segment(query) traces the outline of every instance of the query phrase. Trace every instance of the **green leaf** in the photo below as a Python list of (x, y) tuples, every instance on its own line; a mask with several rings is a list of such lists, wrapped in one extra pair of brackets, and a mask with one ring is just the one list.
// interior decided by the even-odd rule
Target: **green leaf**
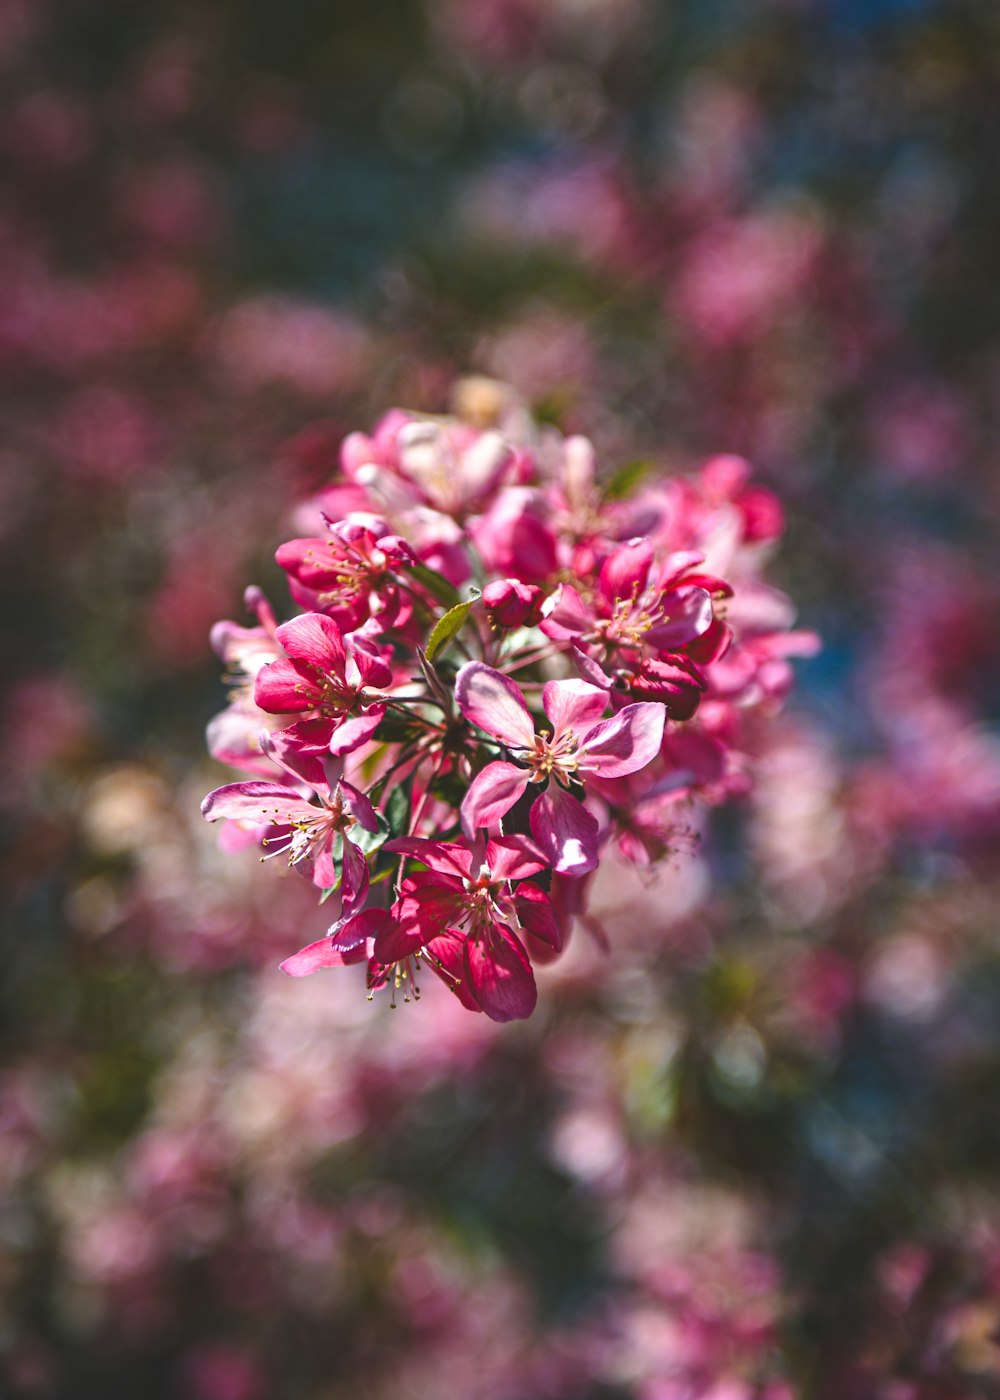
[(626, 464), (611, 477), (604, 489), (605, 498), (611, 500), (622, 499), (630, 495), (652, 470), (655, 464), (647, 459)]
[(463, 627), (471, 611), (473, 601), (458, 604), (443, 615), (436, 623), (429, 637), (426, 649), (426, 658), (432, 662), (435, 656)]
[(421, 725), (410, 720), (408, 716), (389, 710), (381, 722), (375, 736), (378, 741), (395, 744), (400, 744), (410, 742), (422, 735), (424, 731)]
[(458, 592), (448, 580), (422, 563), (410, 563), (405, 566), (417, 582), (438, 602), (450, 610), (461, 601)]
[(388, 822), (383, 814), (379, 812), (376, 816), (378, 821), (378, 830), (374, 833), (369, 832), (359, 824), (351, 828), (350, 838), (366, 857), (373, 855), (381, 846), (388, 837), (390, 833)]
[(411, 803), (411, 796), (409, 788), (404, 784), (398, 784), (392, 789), (384, 809), (384, 813), (390, 832), (394, 835), (405, 835), (409, 828), (409, 822)]

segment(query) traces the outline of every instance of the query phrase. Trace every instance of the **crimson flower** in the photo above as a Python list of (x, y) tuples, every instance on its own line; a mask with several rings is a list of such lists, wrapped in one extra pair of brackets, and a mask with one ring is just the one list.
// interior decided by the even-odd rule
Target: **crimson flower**
[[(368, 639), (357, 634), (345, 638), (335, 620), (320, 613), (306, 613), (277, 628), (276, 636), (287, 654), (260, 668), (255, 681), (255, 700), (260, 709), (270, 713), (299, 713), (312, 716), (284, 731), (301, 750), (346, 754), (370, 739), (386, 710), (377, 693), (392, 682), (391, 669)], [(366, 691), (368, 686), (376, 687), (376, 695)]]
[(474, 843), (441, 842), (417, 837), (398, 838), (386, 844), (385, 849), (414, 857), (428, 867), (402, 881), (399, 898), (374, 941), (374, 958), (385, 967), (422, 953), (469, 1009), (481, 1010), (497, 1022), (526, 1018), (534, 1008), (537, 993), (530, 960), (517, 931), (527, 932), (556, 949), (562, 946), (559, 928), (546, 892), (529, 878), (546, 869), (546, 855), (527, 838), (515, 836)]
[(301, 607), (328, 615), (346, 631), (356, 630), (375, 613), (384, 624), (400, 620), (399, 614), (410, 609), (401, 597), (392, 572), (399, 564), (412, 558), (410, 548), (397, 536), (376, 534), (361, 524), (345, 521), (333, 526), (328, 538), (299, 538), (286, 542), (277, 550), (276, 561), (288, 575), (290, 592)]
[(728, 646), (732, 633), (713, 612), (712, 596), (728, 596), (732, 591), (724, 581), (695, 571), (703, 556), (692, 551), (671, 555), (657, 568), (652, 544), (643, 538), (618, 544), (603, 562), (594, 594), (587, 602), (570, 584), (563, 584), (547, 605), (540, 629), (554, 640), (572, 642), (592, 664), (582, 666), (589, 678), (610, 691), (611, 677), (601, 674), (603, 667), (610, 667), (633, 694), (664, 704), (672, 718), (689, 719), (697, 708), (706, 684), (697, 666), (715, 660)]

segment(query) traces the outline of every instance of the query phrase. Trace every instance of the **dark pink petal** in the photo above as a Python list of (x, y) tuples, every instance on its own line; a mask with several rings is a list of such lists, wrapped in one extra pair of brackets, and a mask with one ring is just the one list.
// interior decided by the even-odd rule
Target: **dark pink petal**
[(417, 890), (431, 889), (455, 892), (462, 897), (455, 903), (454, 919), (460, 918), (460, 908), (466, 892), (464, 882), (465, 877), (449, 872), (430, 870), (412, 872), (404, 878), (400, 886), (403, 896)]
[(329, 936), (306, 947), (280, 964), (280, 969), (292, 977), (304, 977), (324, 968), (350, 965), (364, 960), (368, 954), (368, 944), (389, 916), (386, 910), (377, 909), (365, 911), (333, 926)]
[(369, 886), (369, 872), (364, 854), (345, 836), (343, 840), (343, 850), (341, 866), (341, 894), (344, 910), (350, 912), (363, 902), (367, 895)]
[(328, 751), (335, 756), (341, 756), (355, 750), (370, 739), (378, 727), (385, 712), (385, 706), (372, 706), (362, 715), (349, 717), (335, 728), (329, 740)]
[(584, 736), (576, 756), (580, 771), (593, 773), (606, 778), (620, 777), (645, 767), (659, 752), (663, 737), (666, 715), (664, 706), (653, 703), (638, 703), (626, 707), (611, 719), (601, 722)]
[(574, 643), (568, 650), (567, 655), (577, 669), (582, 679), (599, 688), (606, 691), (611, 690), (613, 683), (612, 679), (603, 669), (598, 662), (588, 655), (578, 644)]
[(259, 708), (269, 713), (296, 713), (316, 708), (323, 700), (323, 691), (313, 675), (301, 664), (282, 657), (261, 668), (256, 676), (254, 686), (254, 699)]
[(249, 781), (222, 786), (208, 794), (201, 804), (202, 813), (209, 822), (221, 819), (271, 823), (299, 818), (310, 820), (318, 814), (321, 809), (309, 803), (287, 786), (260, 781)]
[(539, 886), (529, 881), (520, 886), (514, 898), (514, 905), (521, 928), (558, 952), (562, 947), (561, 932), (549, 897)]
[(473, 780), (462, 803), (461, 810), (462, 825), (467, 836), (472, 837), (478, 829), (494, 827), (518, 800), (528, 785), (530, 773), (526, 770), (502, 761), (496, 761), (486, 766)]
[(392, 669), (378, 654), (364, 646), (356, 645), (353, 650), (353, 659), (358, 669), (361, 685), (382, 690), (392, 684)]
[(360, 825), (367, 831), (373, 834), (378, 831), (378, 823), (374, 808), (368, 797), (351, 784), (341, 779), (339, 785), (347, 809)]
[(556, 872), (580, 877), (597, 867), (599, 826), (596, 819), (579, 800), (554, 784), (550, 784), (548, 790), (537, 799), (531, 808), (530, 821), (533, 834)]
[(503, 579), (489, 583), (482, 593), (482, 602), (492, 624), (497, 627), (508, 628), (538, 625), (544, 599), (541, 589), (532, 584), (527, 584), (515, 579)]
[(675, 650), (705, 633), (711, 625), (713, 618), (711, 597), (705, 589), (698, 587), (680, 587), (664, 597), (662, 605), (666, 614), (666, 620), (651, 627), (645, 635), (645, 641), (651, 647), (666, 651)]
[(275, 731), (261, 731), (258, 741), (261, 749), (272, 762), (283, 768), (297, 784), (305, 783), (325, 797), (330, 794), (330, 786), (322, 760), (318, 755), (303, 747), (297, 742), (296, 725), (288, 729)]
[(489, 840), (486, 849), (486, 861), (494, 881), (521, 880), (546, 868), (548, 861), (544, 852), (526, 836), (513, 835)]
[(701, 572), (684, 575), (683, 582), (684, 586), (696, 586), (704, 589), (715, 598), (731, 598), (734, 594), (734, 590), (731, 584), (718, 576)]
[(554, 640), (567, 640), (589, 632), (594, 624), (594, 613), (584, 603), (579, 593), (570, 585), (564, 584), (543, 604), (543, 617), (539, 625), (542, 632)]
[(534, 741), (534, 723), (519, 688), (513, 680), (481, 662), (469, 662), (461, 668), (456, 676), (455, 691), (457, 702), (465, 718), (509, 746), (517, 748), (532, 748)]
[(343, 636), (339, 627), (331, 618), (319, 613), (311, 612), (295, 618), (277, 628), (276, 637), (292, 659), (323, 673), (329, 673), (343, 679), (346, 653)]
[(311, 590), (324, 588), (335, 582), (340, 571), (343, 546), (338, 544), (336, 553), (331, 547), (331, 541), (316, 538), (299, 538), (283, 543), (276, 552), (276, 561), (292, 578)]
[[(311, 877), (315, 885), (321, 889), (330, 889), (337, 884), (337, 873), (330, 847), (326, 846), (312, 861)], [(307, 860), (302, 862), (304, 868), (307, 864)]]
[(699, 664), (708, 665), (724, 656), (732, 643), (733, 629), (720, 618), (715, 617), (707, 631), (685, 645), (685, 653)]
[(618, 599), (627, 599), (644, 591), (654, 555), (653, 545), (646, 539), (635, 539), (618, 546), (605, 561), (600, 572), (599, 584), (601, 592), (611, 605)]
[(704, 554), (697, 551), (675, 551), (662, 560), (655, 583), (656, 587), (662, 590), (669, 590), (677, 585), (682, 577), (692, 569), (704, 562)]
[(429, 884), (406, 892), (392, 907), (392, 918), (381, 930), (376, 940), (375, 956), (380, 962), (388, 964), (410, 955), (441, 934), (442, 930), (461, 916), (464, 909), (465, 893), (461, 888), (455, 890), (440, 884)]
[(552, 722), (555, 739), (571, 729), (578, 735), (590, 728), (600, 720), (608, 706), (608, 696), (606, 690), (593, 686), (582, 680), (549, 681), (543, 688), (543, 707), (548, 718)]
[(467, 982), (464, 955), (465, 935), (456, 929), (447, 929), (425, 948), (423, 956), (427, 964), (467, 1009), (478, 1013), (482, 1013), (482, 1008), (476, 1000)]
[(440, 842), (418, 837), (398, 837), (386, 842), (383, 849), (395, 853), (412, 855), (433, 871), (446, 873), (459, 878), (469, 877), (472, 864), (472, 853), (467, 847), (452, 843)]
[(488, 940), (465, 939), (464, 957), (467, 980), (476, 999), (488, 1017), (497, 1022), (505, 1022), (528, 1017), (534, 1009), (537, 999), (537, 990), (529, 958), (523, 946), (514, 934), (503, 925), (495, 924)]
[(640, 700), (656, 701), (664, 706), (669, 717), (676, 720), (689, 720), (698, 709), (706, 684), (700, 677), (696, 679), (687, 668), (670, 662), (650, 659), (644, 661), (632, 680), (630, 687), (633, 696)]

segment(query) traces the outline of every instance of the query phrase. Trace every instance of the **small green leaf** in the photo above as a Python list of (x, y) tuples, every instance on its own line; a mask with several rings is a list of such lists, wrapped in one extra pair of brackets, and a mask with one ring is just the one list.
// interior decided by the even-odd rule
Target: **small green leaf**
[(443, 606), (450, 609), (460, 602), (460, 596), (452, 584), (440, 574), (421, 563), (410, 563), (405, 565), (416, 581)]
[(464, 625), (471, 611), (473, 601), (458, 604), (443, 615), (434, 626), (427, 643), (426, 654), (428, 661), (432, 661), (439, 650), (459, 632)]

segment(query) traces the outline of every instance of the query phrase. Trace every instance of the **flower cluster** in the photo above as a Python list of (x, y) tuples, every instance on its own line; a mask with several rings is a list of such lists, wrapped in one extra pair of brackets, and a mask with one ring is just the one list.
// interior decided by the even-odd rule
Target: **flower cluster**
[(258, 625), (217, 624), (212, 641), (234, 681), (230, 704), (208, 727), (211, 753), (251, 776), (212, 791), (202, 805), (208, 820), (224, 819), (229, 844), (255, 842), (311, 880), (336, 916), (326, 934), (281, 964), (292, 977), (364, 961), (369, 988), (418, 995), (418, 970), (427, 966), (469, 1008), (500, 1022), (528, 1016), (537, 1001), (532, 965), (562, 951), (603, 852), (612, 842), (625, 860), (647, 867), (665, 858), (678, 843), (678, 802), (697, 795), (716, 801), (746, 786), (746, 765), (740, 750), (745, 713), (780, 702), (790, 682), (789, 657), (815, 648), (812, 634), (792, 632), (789, 601), (760, 580), (761, 565), (783, 525), (779, 502), (749, 480), (748, 464), (734, 456), (712, 459), (694, 478), (642, 480), (633, 470), (601, 483), (590, 442), (537, 427), (499, 384), (465, 385), (466, 419), (388, 413), (371, 436), (352, 434), (342, 443), (340, 479), (302, 510), (302, 535), (281, 545), (276, 555), (300, 613), (281, 625), (259, 588), (246, 595)]

